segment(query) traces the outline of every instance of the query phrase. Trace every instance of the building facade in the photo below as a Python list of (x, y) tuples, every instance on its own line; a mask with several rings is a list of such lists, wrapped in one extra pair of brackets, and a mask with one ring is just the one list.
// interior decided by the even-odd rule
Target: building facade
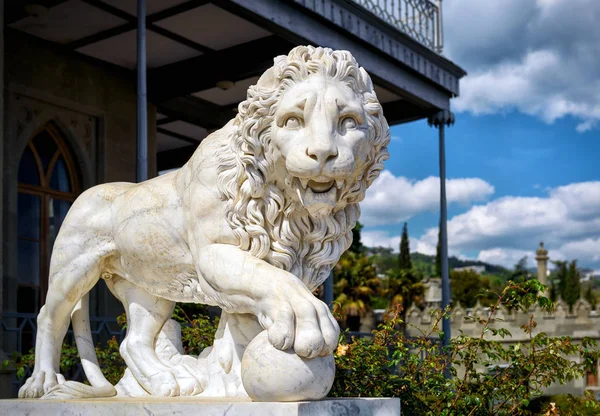
[[(2, 213), (0, 263), (0, 311), (1, 315), (0, 354), (29, 350), (35, 337), (35, 317), (45, 298), (52, 244), (71, 203), (86, 189), (99, 183), (136, 180), (136, 110), (137, 96), (136, 61), (137, 17), (136, 0), (48, 0), (26, 1), (0, 0), (0, 77), (3, 86), (0, 90), (0, 209)], [(273, 58), (302, 43), (349, 50), (371, 75), (390, 126), (450, 112), (450, 99), (459, 95), (459, 80), (467, 73), (441, 55), (441, 2), (415, 1), (326, 0), (317, 2), (298, 0), (229, 0), (216, 2), (193, 0), (146, 0), (146, 16), (148, 167), (149, 177), (184, 164), (204, 137), (233, 118), (247, 90), (272, 63)], [(91, 313), (97, 318), (113, 318), (123, 310), (101, 282), (91, 295)], [(98, 320), (96, 330), (114, 334), (104, 321)]]

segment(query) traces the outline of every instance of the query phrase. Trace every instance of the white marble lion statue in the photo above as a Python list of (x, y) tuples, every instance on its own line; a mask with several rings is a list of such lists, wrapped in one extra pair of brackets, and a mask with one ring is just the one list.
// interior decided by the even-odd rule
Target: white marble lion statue
[[(292, 350), (305, 359), (332, 354), (338, 344), (339, 327), (326, 305), (312, 294), (351, 243), (352, 230), (359, 216), (359, 203), (388, 158), (389, 129), (369, 76), (349, 52), (301, 45), (275, 62), (249, 90), (234, 119), (204, 140), (183, 168), (141, 183), (108, 183), (88, 189), (74, 202), (60, 230), (53, 249), (46, 302), (39, 314), (33, 373), (20, 390), (19, 398), (51, 397), (178, 396), (248, 397), (241, 382), (241, 358), (248, 343), (266, 329), (269, 343), (278, 350)], [(117, 387), (106, 381), (97, 362), (89, 324), (88, 294), (101, 277), (124, 306), (127, 318), (127, 334), (119, 349), (128, 369)], [(183, 355), (178, 324), (170, 319), (176, 301), (219, 306), (223, 311), (214, 345), (197, 357)], [(64, 380), (59, 368), (60, 349), (71, 321), (88, 385)]]

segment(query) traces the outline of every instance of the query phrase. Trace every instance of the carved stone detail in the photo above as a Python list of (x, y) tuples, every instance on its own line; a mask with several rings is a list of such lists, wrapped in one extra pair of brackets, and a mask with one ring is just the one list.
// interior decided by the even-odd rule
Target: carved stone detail
[(19, 94), (14, 93), (14, 101), (17, 106), (15, 121), (16, 129), (16, 135), (15, 139), (21, 135), (25, 129), (33, 123), (37, 123), (37, 118), (49, 111), (54, 115), (53, 120), (58, 122), (60, 125), (69, 131), (64, 133), (72, 135), (77, 141), (81, 143), (86, 150), (89, 156), (93, 156), (93, 152), (97, 139), (96, 135), (98, 119), (93, 116), (57, 106), (54, 104)]
[[(352, 240), (352, 230), (359, 216), (358, 204), (383, 167), (391, 134), (369, 77), (349, 52), (302, 46), (294, 48), (288, 56), (279, 56), (248, 93), (234, 120), (204, 139), (190, 161), (177, 171), (138, 184), (112, 183), (91, 188), (75, 202), (55, 241), (50, 273), (51, 283), (38, 323), (36, 368), (19, 393), (20, 397), (72, 398), (77, 397), (150, 396), (250, 397), (255, 400), (307, 400), (324, 398), (333, 384), (333, 352), (337, 346), (339, 328), (328, 307), (311, 293), (324, 281)], [(101, 277), (127, 310), (127, 336), (119, 349), (128, 367), (124, 378), (114, 388), (101, 374), (89, 334), (88, 292)], [(170, 319), (175, 301), (218, 305), (224, 310), (213, 344), (197, 357), (183, 355), (178, 326)], [(91, 386), (63, 380), (56, 365), (70, 316), (84, 369)], [(78, 119), (77, 132), (86, 122)]]

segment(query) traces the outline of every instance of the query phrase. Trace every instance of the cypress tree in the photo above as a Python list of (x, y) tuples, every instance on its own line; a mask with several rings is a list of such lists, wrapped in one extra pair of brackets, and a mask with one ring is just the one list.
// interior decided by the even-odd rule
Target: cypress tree
[(440, 222), (438, 229), (438, 240), (436, 248), (435, 269), (435, 273), (436, 277), (441, 277), (442, 272), (441, 271), (442, 267), (441, 266), (441, 224)]
[(565, 291), (567, 283), (567, 261), (555, 261), (554, 263), (556, 266), (556, 280), (558, 280), (558, 293), (563, 300), (565, 299)]
[(552, 302), (556, 302), (558, 297), (558, 290), (554, 280), (552, 280), (549, 292), (549, 297)]
[(401, 237), (399, 259), (399, 270), (412, 270), (412, 264), (410, 254), (409, 240), (407, 227), (407, 223), (404, 223), (403, 231)]
[(567, 276), (565, 285), (564, 290), (563, 300), (569, 305), (569, 309), (572, 310), (572, 307), (580, 297), (580, 273), (577, 267), (576, 260), (573, 260), (568, 266)]
[(364, 247), (361, 241), (361, 230), (364, 226), (359, 222), (357, 221), (355, 226), (352, 231), (352, 242), (350, 248), (349, 246), (349, 251), (353, 252), (357, 254), (361, 254), (364, 250)]
[(592, 310), (596, 310), (597, 301), (596, 296), (593, 291), (592, 288), (592, 284), (590, 283), (587, 287), (587, 289), (584, 296), (592, 308)]

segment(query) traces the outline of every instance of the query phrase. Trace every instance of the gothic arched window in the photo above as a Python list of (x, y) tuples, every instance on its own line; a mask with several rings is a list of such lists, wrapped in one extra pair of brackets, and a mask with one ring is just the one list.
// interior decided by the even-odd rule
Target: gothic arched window
[(59, 229), (72, 203), (80, 192), (80, 185), (76, 167), (69, 149), (57, 127), (51, 121), (31, 139), (21, 157), (18, 174), (18, 273), (17, 312), (38, 312), (45, 299), (48, 283), (49, 263), (53, 245)]

